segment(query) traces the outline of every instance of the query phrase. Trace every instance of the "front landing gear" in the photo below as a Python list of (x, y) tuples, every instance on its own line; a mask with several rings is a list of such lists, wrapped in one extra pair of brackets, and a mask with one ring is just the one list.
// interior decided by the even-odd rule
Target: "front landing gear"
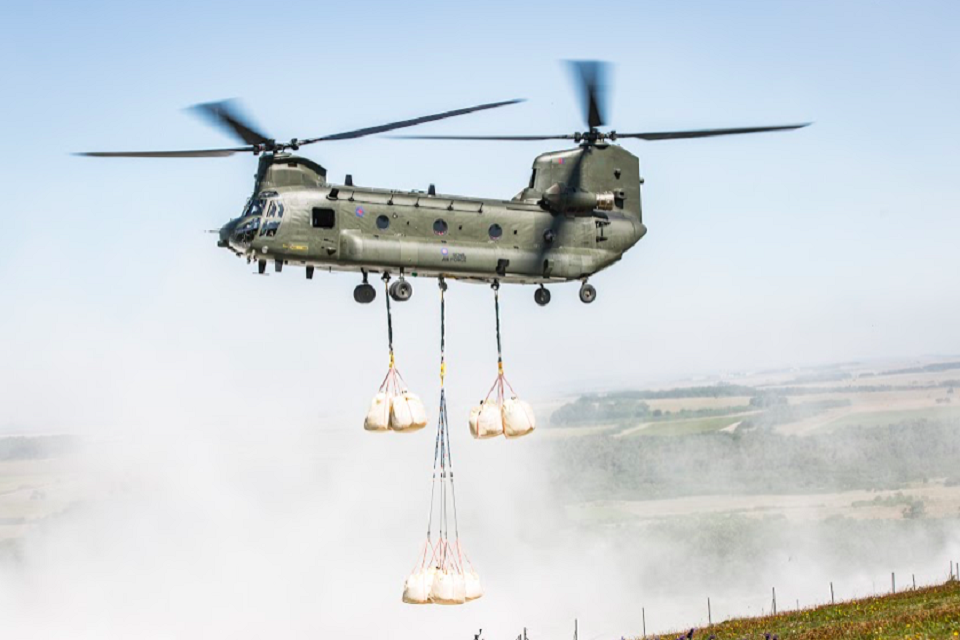
[(545, 306), (550, 303), (551, 297), (551, 292), (541, 285), (535, 292), (534, 295), (535, 302), (540, 306)]
[(586, 304), (592, 303), (596, 298), (597, 293), (595, 288), (591, 285), (585, 282), (582, 283), (579, 293), (579, 297), (582, 302)]
[(363, 280), (362, 284), (357, 285), (354, 291), (354, 298), (356, 302), (363, 304), (370, 304), (376, 297), (376, 291), (374, 287), (367, 282), (367, 273), (363, 271)]

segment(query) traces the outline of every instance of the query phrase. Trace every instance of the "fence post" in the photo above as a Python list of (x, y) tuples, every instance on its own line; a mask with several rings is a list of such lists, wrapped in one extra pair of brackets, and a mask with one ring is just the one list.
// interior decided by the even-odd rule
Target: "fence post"
[(574, 640), (578, 640), (578, 619), (575, 618), (575, 619)]
[(708, 596), (707, 600), (708, 608), (708, 624), (712, 626), (712, 614), (710, 598)]
[(777, 615), (777, 611), (776, 596), (775, 587), (772, 587), (772, 611), (773, 615)]
[(646, 639), (646, 635), (645, 616), (645, 608), (642, 608), (642, 618), (643, 632), (643, 636), (644, 640)]
[(892, 593), (896, 595), (896, 592), (895, 573), (891, 572)]
[(834, 587), (832, 581), (830, 583), (831, 603), (831, 604), (835, 604), (834, 595)]
[(916, 585), (915, 574), (911, 574), (912, 576), (913, 589), (915, 590), (916, 589)]

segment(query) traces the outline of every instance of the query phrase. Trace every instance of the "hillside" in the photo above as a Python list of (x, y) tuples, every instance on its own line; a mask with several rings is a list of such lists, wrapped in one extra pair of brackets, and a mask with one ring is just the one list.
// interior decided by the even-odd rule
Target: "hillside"
[(873, 640), (898, 639), (950, 639), (960, 637), (960, 581), (951, 580), (941, 585), (910, 590), (893, 595), (886, 595), (755, 618), (735, 619), (697, 630), (690, 636), (688, 631), (668, 633), (658, 637), (664, 639), (683, 638), (727, 640), (777, 638), (784, 640), (815, 640), (841, 638), (850, 640), (869, 639)]

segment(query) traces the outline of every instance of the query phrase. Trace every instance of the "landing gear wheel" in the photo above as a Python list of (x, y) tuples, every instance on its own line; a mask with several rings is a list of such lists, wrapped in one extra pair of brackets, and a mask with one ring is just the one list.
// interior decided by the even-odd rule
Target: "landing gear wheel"
[(396, 302), (401, 302), (409, 300), (413, 294), (413, 288), (411, 284), (404, 279), (399, 279), (389, 286), (389, 294)]
[(371, 284), (363, 283), (356, 286), (354, 292), (354, 298), (356, 302), (363, 304), (371, 303), (376, 297), (376, 290)]
[(542, 286), (535, 291), (534, 298), (536, 303), (541, 306), (545, 306), (550, 303), (551, 297), (551, 292)]
[(584, 303), (588, 304), (593, 302), (596, 298), (596, 290), (593, 286), (586, 283), (583, 283), (580, 289), (579, 294), (580, 300)]

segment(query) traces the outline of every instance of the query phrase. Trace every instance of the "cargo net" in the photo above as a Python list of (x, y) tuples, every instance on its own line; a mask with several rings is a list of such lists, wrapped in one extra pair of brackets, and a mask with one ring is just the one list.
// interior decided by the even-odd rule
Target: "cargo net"
[[(403, 602), (411, 604), (441, 604), (448, 605), (461, 604), (481, 597), (483, 593), (479, 577), (469, 560), (459, 539), (454, 482), (444, 384), (445, 372), (444, 343), (444, 300), (445, 284), (441, 278), (441, 385), (439, 417), (436, 436), (427, 534), (416, 564), (406, 580), (403, 595)], [(433, 537), (435, 525), (437, 537)]]
[[(364, 430), (378, 432), (392, 431), (399, 432), (413, 432), (424, 428), (427, 423), (425, 408), (419, 397), (409, 391), (395, 364), (393, 341), (392, 313), (389, 292), (385, 291), (387, 315), (389, 354), (389, 369), (368, 410), (364, 423)], [(388, 286), (389, 276), (384, 275), (385, 290)]]
[(517, 438), (531, 433), (536, 427), (535, 413), (529, 403), (519, 399), (504, 374), (500, 325), (499, 286), (495, 282), (493, 286), (495, 302), (497, 348), (498, 352), (498, 376), (484, 400), (471, 410), (469, 421), (471, 433), (476, 439), (485, 439), (503, 435), (507, 438)]

